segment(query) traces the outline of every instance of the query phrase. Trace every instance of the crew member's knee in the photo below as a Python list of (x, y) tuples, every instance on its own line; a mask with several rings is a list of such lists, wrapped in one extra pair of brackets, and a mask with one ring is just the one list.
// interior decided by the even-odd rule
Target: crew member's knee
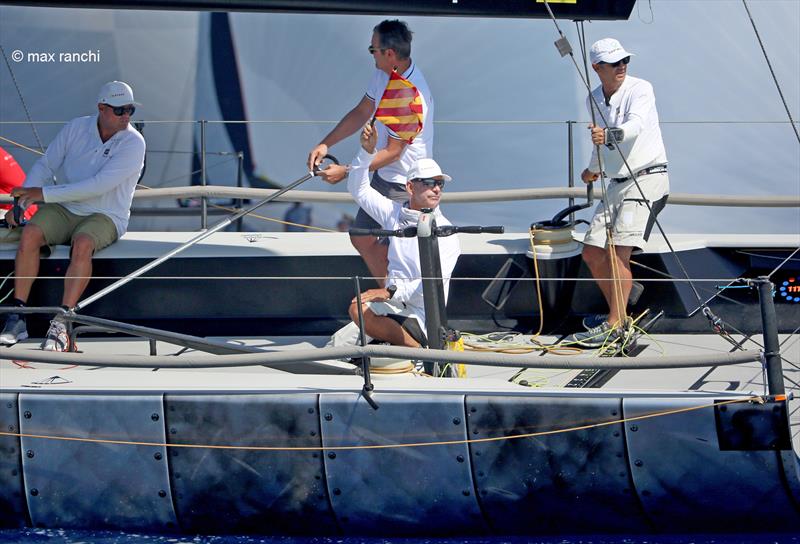
[(589, 245), (585, 245), (582, 253), (582, 257), (584, 261), (587, 265), (591, 267), (598, 264), (603, 262), (606, 258), (606, 251), (604, 248), (600, 248), (596, 246)]
[(40, 248), (46, 244), (44, 234), (41, 228), (34, 224), (29, 224), (23, 228), (18, 247), (18, 253), (38, 252)]
[(71, 259), (75, 261), (88, 261), (92, 258), (95, 248), (95, 243), (91, 236), (83, 234), (77, 234), (72, 240)]
[(351, 236), (350, 239), (353, 246), (361, 255), (373, 249), (378, 243), (377, 239), (371, 236)]
[[(352, 302), (347, 310), (352, 321), (357, 324), (359, 323), (358, 316), (358, 309), (357, 302)], [(368, 308), (366, 308), (361, 312), (364, 317), (365, 324), (369, 322), (372, 315), (372, 311)]]

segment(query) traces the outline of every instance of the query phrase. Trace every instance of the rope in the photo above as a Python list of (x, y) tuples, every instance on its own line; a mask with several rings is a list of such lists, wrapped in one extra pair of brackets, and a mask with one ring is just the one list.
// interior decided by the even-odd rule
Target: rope
[(757, 38), (758, 42), (767, 64), (777, 89), (793, 130), (799, 143), (800, 143), (800, 133), (792, 117), (791, 112), (788, 106), (777, 78), (768, 55), (748, 6), (746, 0), (742, 0), (745, 9)]
[[(507, 436), (409, 443), (327, 446), (246, 446), (155, 442), (122, 440), (34, 434), (30, 433), (0, 432), (0, 436), (86, 443), (156, 447), (165, 448), (194, 448), (243, 451), (320, 452), (333, 450), (348, 451), (387, 449), (477, 444), (555, 435), (592, 429), (690, 412), (712, 407), (749, 402), (765, 403), (765, 398), (757, 395), (744, 398), (728, 400), (710, 404), (705, 404), (654, 412), (638, 416), (586, 424), (572, 427)], [(775, 401), (786, 401), (786, 396), (776, 396)]]
[(4, 48), (0, 44), (0, 50), (7, 66), (12, 80), (14, 84), (29, 123), (42, 154), (44, 153), (44, 147), (34, 124), (21, 90), (11, 65), (5, 52)]
[(767, 275), (768, 280), (769, 279), (781, 268), (789, 261), (799, 252), (800, 252), (800, 247), (796, 249), (786, 258), (774, 269)]
[(7, 138), (0, 136), (0, 140), (2, 140), (15, 146), (39, 155), (44, 155), (44, 152), (34, 149), (22, 144)]

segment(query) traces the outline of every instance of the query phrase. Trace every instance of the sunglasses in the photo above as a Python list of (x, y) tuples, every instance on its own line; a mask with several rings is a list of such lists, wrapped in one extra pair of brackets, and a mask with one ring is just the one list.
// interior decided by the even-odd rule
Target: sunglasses
[(378, 51), (385, 51), (389, 48), (383, 48), (379, 47), (377, 48), (369, 44), (368, 51), (371, 54), (373, 54)]
[(445, 184), (445, 180), (441, 179), (429, 178), (417, 178), (411, 181), (423, 183), (426, 187), (431, 188), (436, 187), (443, 188)]
[(113, 110), (114, 115), (120, 117), (126, 114), (132, 116), (136, 110), (135, 106), (130, 105), (126, 106), (114, 107), (109, 105), (105, 105), (109, 108)]
[(600, 61), (599, 64), (604, 64), (609, 65), (613, 67), (618, 67), (622, 65), (623, 64), (627, 65), (630, 61), (630, 56), (628, 56), (614, 63), (611, 63)]

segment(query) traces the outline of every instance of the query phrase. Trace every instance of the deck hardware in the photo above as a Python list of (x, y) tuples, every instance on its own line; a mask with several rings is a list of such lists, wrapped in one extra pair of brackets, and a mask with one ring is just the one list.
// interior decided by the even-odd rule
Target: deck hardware
[(34, 488), (32, 490), (31, 488), (30, 494), (35, 497), (36, 495), (37, 497), (39, 493), (38, 489)]
[(26, 456), (29, 458), (32, 458), (36, 455), (35, 454), (33, 450), (29, 450), (26, 452)]
[[(364, 383), (362, 390), (363, 397), (375, 411), (379, 408), (372, 396), (374, 389), (374, 385), (371, 381), (370, 370), (370, 358), (364, 355), (360, 360)], [(366, 346), (366, 335), (364, 323), (361, 294), (360, 277), (356, 276), (354, 279), (356, 295), (356, 303), (358, 316), (359, 336), (359, 343), (362, 347)]]
[(25, 419), (31, 419), (32, 415), (31, 412), (26, 410), (23, 415)]

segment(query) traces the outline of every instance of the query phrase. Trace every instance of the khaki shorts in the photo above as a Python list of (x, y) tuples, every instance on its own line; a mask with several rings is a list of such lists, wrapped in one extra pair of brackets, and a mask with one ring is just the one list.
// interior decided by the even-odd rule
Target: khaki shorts
[(584, 238), (584, 244), (605, 248), (606, 244), (606, 220), (611, 226), (615, 245), (641, 248), (649, 238), (656, 217), (666, 204), (669, 191), (668, 175), (664, 173), (657, 173), (638, 177), (638, 182), (649, 206), (645, 202), (635, 183), (631, 180), (620, 183), (607, 180), (607, 202), (602, 202), (597, 206), (588, 231)]
[(42, 204), (37, 212), (28, 223), (38, 226), (43, 232), (47, 246), (71, 243), (75, 236), (79, 234), (89, 235), (94, 242), (95, 252), (108, 246), (115, 242), (118, 236), (116, 228), (113, 222), (108, 216), (98, 213), (85, 216), (74, 214), (60, 204)]

